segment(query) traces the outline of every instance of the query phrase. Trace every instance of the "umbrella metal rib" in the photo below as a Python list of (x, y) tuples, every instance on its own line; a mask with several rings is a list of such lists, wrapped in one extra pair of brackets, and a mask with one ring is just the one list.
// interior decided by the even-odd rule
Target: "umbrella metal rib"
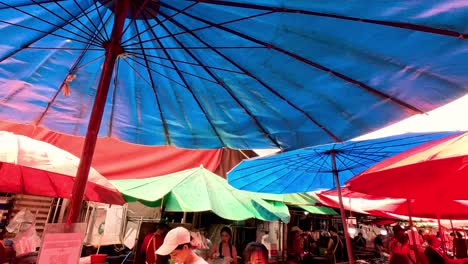
[[(146, 53), (145, 49), (141, 48), (141, 51), (145, 59), (144, 60), (146, 70), (147, 68), (149, 79), (150, 77), (150, 87), (153, 87), (152, 88), (159, 111), (158, 110), (162, 124), (166, 143), (169, 145), (171, 144), (170, 135), (169, 137), (169, 132), (166, 120), (163, 113), (161, 105), (159, 96), (158, 95), (156, 87), (155, 82), (151, 73), (151, 67), (149, 66), (149, 62), (146, 57)], [(140, 46), (143, 47), (142, 46), (140, 36), (139, 34), (138, 37), (140, 41)], [(137, 73), (139, 71), (133, 70)], [(167, 77), (165, 77), (169, 79), (171, 78)], [(177, 81), (178, 85), (182, 85), (178, 83)]]
[[(191, 29), (186, 29), (186, 30), (168, 35), (158, 36), (158, 39), (161, 40), (167, 38), (173, 38), (173, 36), (177, 36), (187, 34), (193, 33), (194, 32), (203, 30), (214, 27), (214, 25), (219, 25), (219, 26), (233, 23), (258, 17), (268, 15), (273, 13), (275, 13), (271, 11), (269, 12), (268, 12), (257, 14), (242, 17), (230, 20), (225, 21), (211, 25), (204, 26)], [(131, 37), (126, 40), (122, 42), (122, 43), (123, 47), (128, 47), (136, 44), (131, 44), (123, 45), (123, 44), (128, 43), (131, 39), (132, 41), (132, 37)], [(161, 19), (161, 23), (168, 21), (174, 17), (174, 13), (173, 15), (166, 16), (162, 21)], [(141, 42), (142, 43), (152, 42), (156, 40), (154, 39), (149, 39)], [(186, 9), (181, 9), (175, 14), (179, 14), (185, 10)], [(155, 24), (150, 28), (156, 28), (159, 24)], [(140, 32), (143, 33), (151, 29), (145, 29), (147, 30)]]
[(466, 34), (455, 31), (437, 28), (414, 24), (408, 23), (376, 20), (354, 17), (332, 14), (311, 11), (287, 8), (283, 7), (275, 7), (260, 5), (246, 3), (242, 3), (218, 0), (187, 0), (189, 1), (193, 1), (205, 4), (213, 4), (227, 6), (240, 7), (252, 9), (265, 10), (272, 10), (276, 12), (305, 14), (309, 15), (332, 18), (351, 21), (355, 21), (365, 23), (381, 25), (385, 26), (394, 27), (435, 34), (454, 37), (457, 38), (468, 39), (468, 34)]
[[(172, 69), (170, 70), (178, 71), (181, 73), (209, 82), (217, 84), (218, 83), (212, 80), (195, 74), (183, 70), (177, 69), (179, 68), (169, 66), (150, 59), (148, 59), (148, 54), (146, 54), (142, 49), (143, 55), (142, 53), (143, 58), (137, 56), (133, 56), (136, 58), (140, 59), (140, 60), (149, 62), (155, 65), (157, 65), (163, 68)], [(173, 60), (165, 58), (167, 59), (165, 60), (173, 61)], [(162, 51), (165, 48), (161, 48)], [(186, 88), (186, 86), (182, 86), (185, 88)]]
[[(176, 84), (184, 88), (187, 88), (184, 84), (172, 78), (167, 75), (160, 72), (151, 67), (148, 67), (147, 71), (152, 72), (162, 77), (163, 77), (171, 82)], [(128, 59), (142, 66), (145, 66), (146, 68), (146, 63), (143, 63), (131, 57), (128, 58)], [(155, 90), (156, 90), (156, 86), (155, 84), (151, 84), (151, 87)], [(138, 70), (134, 68), (132, 68), (135, 73), (139, 71)], [(152, 61), (147, 61), (150, 62)]]
[[(39, 32), (44, 34), (37, 38), (32, 40), (30, 44), (26, 44), (22, 46), (1, 58), (0, 62), (4, 61), (6, 59), (11, 57), (20, 51), (30, 47), (28, 46), (35, 42), (36, 42), (45, 37), (49, 35), (60, 37), (60, 38), (72, 40), (81, 43), (85, 44), (89, 43), (82, 40), (81, 40), (58, 34), (52, 32), (58, 30), (61, 26), (65, 26), (63, 25), (55, 25), (55, 28), (54, 28), (47, 32), (45, 31), (30, 27), (22, 25), (17, 24), (3, 20), (0, 20), (1, 23), (4, 23), (13, 26), (19, 27), (33, 31)], [(102, 50), (102, 46), (98, 43), (93, 43), (94, 48), (95, 47), (99, 47), (99, 50)]]
[[(93, 33), (97, 33), (98, 34), (97, 38), (99, 41), (99, 43), (103, 43), (106, 39), (105, 38), (90, 19), (87, 14), (86, 11), (81, 8), (80, 9), (82, 14), (84, 14), (90, 22), (91, 26), (92, 24), (94, 28), (94, 30), (90, 29), (87, 25), (83, 23), (80, 19), (76, 20), (80, 25), (81, 26), (78, 26), (72, 23), (68, 20), (62, 16), (46, 7), (44, 5), (33, 0), (33, 2), (49, 13), (53, 15), (72, 27), (76, 29), (80, 32), (83, 33), (91, 39), (94, 39)], [(58, 3), (57, 2), (57, 6), (58, 6), (71, 17), (72, 17), (76, 16), (68, 11), (68, 10)], [(80, 7), (79, 3), (74, 2), (76, 3), (78, 7)], [(78, 35), (76, 35), (82, 37), (84, 36)]]
[(71, 74), (77, 70), (77, 67), (82, 60), (85, 54), (89, 49), (91, 44), (91, 40), (90, 42), (88, 42), (87, 46), (80, 54), (77, 59), (72, 66), (69, 71), (69, 74), (66, 75), (63, 80), (60, 86), (56, 91), (48, 102), (45, 108), (40, 115), (35, 119), (33, 123), (34, 125), (38, 125), (43, 119), (46, 115), (49, 110), (59, 94), (63, 91), (64, 87), (65, 84), (70, 74)]
[[(154, 60), (151, 60), (147, 58), (152, 58), (160, 60), (165, 60), (169, 61), (169, 59), (165, 57), (157, 56), (144, 53), (146, 54), (141, 53), (131, 52), (131, 55), (136, 58), (143, 60), (146, 58), (148, 61), (155, 64), (163, 67), (167, 67), (171, 69), (170, 67), (161, 63), (159, 63)], [(214, 66), (209, 66), (205, 65), (206, 68), (211, 69), (228, 72), (238, 74), (244, 74), (243, 72)], [(185, 64), (195, 66), (202, 67), (202, 65), (196, 63), (185, 61), (174, 59), (171, 60), (179, 64)], [(184, 71), (180, 71), (187, 74), (191, 74), (189, 73)], [(138, 55), (144, 55), (145, 58), (143, 58)], [(200, 77), (198, 78), (202, 78), (204, 77)], [(196, 75), (191, 75), (194, 76)]]
[[(14, 6), (6, 4), (2, 2), (5, 5), (15, 10), (38, 20), (47, 24), (54, 26), (56, 26), (56, 25), (43, 18), (40, 17), (33, 14), (28, 13)], [(70, 24), (72, 22), (68, 21), (65, 21), (60, 29), (69, 33), (77, 37), (84, 38), (82, 39), (86, 39), (85, 37), (70, 30), (65, 28), (65, 26)], [(87, 33), (80, 29), (78, 29), (82, 32), (86, 34)], [(12, 25), (18, 26), (18, 24), (14, 24), (14, 22)], [(29, 28), (27, 29), (34, 30), (34, 28), (33, 28)], [(83, 14), (86, 16), (88, 15), (84, 12)], [(96, 46), (99, 46), (97, 43)], [(57, 17), (61, 17), (59, 16), (57, 15)], [(6, 23), (9, 24), (11, 23)]]
[[(335, 76), (340, 79), (353, 84), (362, 88), (368, 92), (380, 97), (390, 100), (398, 105), (408, 109), (416, 113), (423, 113), (425, 112), (414, 106), (394, 97), (377, 90), (361, 82), (325, 66), (288, 51), (269, 43), (259, 40), (247, 35), (229, 28), (222, 26), (217, 25), (212, 22), (197, 16), (184, 12), (181, 13), (193, 19), (198, 20), (209, 25), (212, 25), (217, 28), (225, 31), (245, 39), (264, 46), (284, 54), (290, 57), (307, 64), (313, 67), (322, 71), (327, 72)], [(177, 10), (177, 9), (170, 5), (166, 3), (161, 3), (161, 5), (166, 7), (170, 9)], [(338, 142), (340, 141), (334, 140)]]
[[(215, 48), (211, 47), (211, 50), (215, 52), (224, 59), (226, 60), (246, 74), (258, 82), (269, 91), (271, 92), (286, 102), (286, 103), (302, 113), (303, 114), (316, 125), (326, 132), (330, 137), (334, 139), (334, 141), (340, 142), (341, 140), (328, 129), (317, 121), (317, 120), (313, 118), (308, 114), (283, 96), (257, 77), (256, 77), (251, 73), (242, 67), (224, 54), (219, 51)], [(180, 23), (173, 19), (168, 20), (173, 23), (180, 28), (194, 37), (203, 44), (210, 48), (210, 45), (198, 36), (192, 31), (191, 31)], [(164, 17), (169, 17), (162, 12), (159, 13)], [(272, 140), (275, 145), (277, 145), (276, 141)], [(271, 141), (271, 137), (269, 134), (268, 136)], [(211, 26), (216, 26), (215, 24)], [(243, 108), (246, 110), (248, 109)]]
[[(14, 6), (19, 7), (24, 7), (36, 5), (35, 3), (31, 3), (30, 1), (25, 1), (25, 3), (23, 4), (17, 4)], [(66, 0), (52, 0), (48, 1), (39, 1), (44, 4), (45, 3), (54, 3), (68, 1)], [(0, 10), (6, 9), (10, 8), (8, 6), (6, 7), (0, 7)], [(0, 4), (5, 5), (2, 0), (2, 2), (0, 2)]]
[[(94, 23), (94, 22), (88, 15), (81, 5), (75, 0), (73, 0), (73, 1), (78, 8), (80, 9), (81, 13), (85, 14), (86, 17), (91, 24), (98, 33), (99, 31), (100, 36), (103, 38), (103, 42), (104, 42), (110, 38), (106, 33), (106, 37), (104, 37), (99, 29)], [(98, 16), (100, 20), (102, 26), (103, 24), (104, 26), (103, 20), (102, 22), (101, 16)], [(96, 12), (99, 13), (99, 9), (96, 9)], [(107, 33), (106, 31), (103, 32)], [(97, 7), (96, 4), (95, 6)], [(112, 0), (108, 0), (110, 1)], [(62, 8), (63, 10), (63, 7)]]
[[(165, 47), (157, 36), (154, 30), (152, 28), (151, 33), (152, 35), (160, 47), (154, 49), (159, 49), (163, 51), (166, 56), (166, 61), (167, 59), (170, 63), (174, 67), (170, 69), (174, 69), (178, 74), (181, 79), (185, 84), (187, 89), (189, 86), (187, 82), (183, 76), (182, 73), (196, 77), (210, 82), (216, 83), (218, 83), (214, 81), (207, 78), (190, 73), (179, 69), (175, 63), (175, 61), (168, 52), (168, 50), (174, 49), (178, 49), (182, 50), (187, 51), (187, 49), (193, 49), (183, 46), (179, 41), (178, 44), (182, 46), (180, 47)], [(158, 18), (154, 18), (163, 28), (166, 32), (170, 33), (168, 30), (161, 22)], [(150, 27), (150, 26), (147, 20), (145, 21), (148, 27)], [(164, 64), (159, 64), (155, 62), (152, 62), (159, 65), (163, 65)], [(171, 68), (169, 66), (165, 65), (165, 67)], [(200, 64), (199, 64), (198, 65), (202, 67), (204, 66)], [(142, 46), (141, 47), (143, 49), (147, 49)], [(178, 40), (174, 38), (174, 40), (176, 40), (177, 41)]]
[[(173, 38), (198, 64), (202, 65), (203, 69), (222, 87), (241, 108), (251, 117), (257, 127), (264, 135), (268, 137), (273, 144), (278, 148), (282, 147), (272, 137), (265, 127), (263, 127), (257, 119), (247, 107), (236, 97), (231, 89), (208, 68), (204, 67), (202, 61), (189, 50), (175, 37)], [(206, 118), (218, 138), (222, 143), (222, 138), (220, 137), (218, 132), (215, 126), (211, 122), (210, 118)], [(205, 116), (209, 116), (208, 115), (195, 95), (194, 98), (197, 102), (200, 108), (203, 112)], [(161, 25), (168, 34), (171, 34), (167, 27), (162, 24)], [(186, 29), (186, 28), (180, 24), (175, 24), (179, 27)], [(169, 17), (160, 12), (165, 18)], [(189, 90), (193, 93), (191, 87)], [(169, 18), (169, 22), (173, 20)], [(159, 42), (161, 46), (163, 44)], [(157, 22), (159, 20), (156, 18)]]
[[(127, 40), (121, 42), (121, 44), (123, 47), (127, 47), (124, 44), (133, 39), (139, 35), (143, 35), (142, 34), (154, 29), (161, 24), (167, 21), (169, 19), (165, 19), (161, 21), (159, 21), (154, 25), (150, 26), (146, 29), (128, 38), (127, 39)], [(198, 3), (194, 3), (182, 9), (174, 14), (168, 17), (171, 18), (179, 14), (184, 11), (185, 11), (194, 6)], [(154, 41), (157, 39), (151, 39), (140, 42), (141, 43), (142, 43)], [(131, 23), (129, 23), (126, 29), (124, 29), (123, 33), (125, 33), (128, 29), (130, 27)], [(159, 40), (163, 39), (160, 37), (158, 37)], [(131, 46), (133, 44), (131, 44), (127, 46)], [(131, 21), (134, 22), (135, 20)]]
[[(187, 89), (191, 94), (198, 105), (200, 109), (203, 113), (212, 130), (215, 134), (218, 139), (222, 142), (222, 138), (220, 136), (218, 131), (211, 121), (209, 117), (208, 119), (208, 114), (199, 100), (195, 94), (193, 89), (192, 89), (182, 73), (181, 72), (172, 59), (170, 55), (164, 47), (163, 43), (158, 39), (157, 41), (160, 47), (162, 47), (164, 53), (169, 60), (172, 65), (176, 70), (177, 73), (179, 77), (184, 83), (184, 84)], [(156, 18), (156, 20), (164, 29), (165, 30), (169, 33), (169, 32), (165, 26), (161, 23), (161, 21)], [(151, 32), (153, 36), (157, 39), (156, 34), (152, 28)], [(196, 59), (192, 53), (188, 53), (191, 57)], [(184, 49), (186, 52), (190, 52), (188, 50)], [(178, 42), (179, 46), (180, 45), (182, 44)], [(147, 20), (146, 22), (149, 27)], [(197, 62), (200, 64), (199, 60)]]
[[(101, 23), (101, 26), (99, 31), (103, 30), (105, 36), (106, 36), (105, 40), (110, 39), (110, 35), (108, 33), (105, 25), (108, 23), (111, 16), (110, 13), (108, 17), (105, 22), (104, 19), (104, 18), (99, 10), (99, 8), (97, 5), (97, 1), (93, 1), (93, 5), (95, 6), (95, 9), (98, 15), (99, 19)], [(108, 0), (103, 2), (104, 5), (112, 1), (113, 0)]]

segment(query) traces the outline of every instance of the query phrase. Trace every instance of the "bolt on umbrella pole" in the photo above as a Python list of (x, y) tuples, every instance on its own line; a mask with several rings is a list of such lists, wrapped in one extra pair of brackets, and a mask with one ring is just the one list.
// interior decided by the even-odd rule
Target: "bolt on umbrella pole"
[(102, 71), (87, 131), (83, 149), (71, 197), (70, 209), (67, 218), (67, 223), (72, 223), (76, 222), (79, 216), (82, 202), (90, 169), (99, 130), (112, 76), (115, 63), (118, 57), (123, 52), (123, 48), (120, 46), (123, 28), (126, 16), (129, 6), (129, 0), (120, 0), (115, 2), (115, 6), (114, 23), (110, 41), (104, 43), (105, 52), (105, 60)]
[(338, 194), (340, 209), (340, 214), (342, 219), (346, 246), (349, 262), (350, 264), (354, 264), (353, 253), (352, 254), (351, 242), (349, 234), (348, 229), (345, 212), (342, 198), (340, 182), (339, 181), (338, 172), (336, 166), (335, 152), (331, 150), (330, 156), (331, 154), (331, 158), (333, 174)]

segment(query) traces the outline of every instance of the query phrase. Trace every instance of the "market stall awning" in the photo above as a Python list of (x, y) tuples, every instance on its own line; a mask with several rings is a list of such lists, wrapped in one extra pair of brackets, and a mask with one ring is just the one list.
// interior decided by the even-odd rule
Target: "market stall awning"
[(254, 218), (271, 221), (280, 220), (287, 223), (289, 220), (289, 212), (287, 206), (282, 203), (270, 204), (256, 194), (235, 189), (228, 184), (226, 180), (215, 174), (201, 167), (162, 176), (144, 179), (126, 180), (115, 180), (111, 181), (119, 190), (128, 202), (137, 201), (149, 206), (163, 206), (165, 211), (192, 212), (210, 211), (224, 218), (234, 220), (242, 220), (250, 218)]
[(334, 215), (337, 213), (331, 208), (319, 205), (320, 201), (312, 196), (308, 194), (304, 193), (286, 194), (276, 194), (258, 193), (262, 198), (266, 200), (276, 202), (274, 201), (279, 201), (289, 206), (302, 208), (304, 210), (314, 214), (321, 214)]

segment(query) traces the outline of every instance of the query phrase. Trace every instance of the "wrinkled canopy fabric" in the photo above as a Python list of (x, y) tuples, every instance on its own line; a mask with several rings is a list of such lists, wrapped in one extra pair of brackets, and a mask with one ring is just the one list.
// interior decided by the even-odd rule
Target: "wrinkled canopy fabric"
[[(342, 188), (342, 192), (343, 198), (347, 201), (343, 203), (348, 205), (351, 210), (361, 210), (367, 213), (377, 215), (381, 215), (381, 212), (389, 212), (397, 215), (436, 219), (439, 217), (443, 219), (468, 219), (468, 201), (458, 200), (451, 200), (447, 201), (434, 197), (428, 196), (424, 199), (394, 199), (354, 192), (353, 192), (346, 188)], [(318, 196), (322, 198), (325, 197), (332, 199), (334, 201), (338, 200), (336, 190), (318, 193)], [(336, 201), (335, 205), (330, 205), (334, 207), (339, 205)]]
[(279, 201), (293, 207), (298, 207), (309, 212), (314, 214), (331, 215), (335, 215), (336, 213), (334, 210), (328, 207), (317, 205), (319, 204), (319, 200), (305, 193), (285, 194), (283, 195), (275, 194), (257, 193), (262, 198), (269, 201)]
[[(406, 213), (401, 215), (394, 213), (386, 212), (379, 210), (372, 210), (372, 208), (381, 208), (388, 204), (404, 203), (406, 199), (400, 199), (382, 198), (378, 196), (373, 196), (349, 191), (347, 188), (343, 188), (346, 195), (352, 195), (343, 198), (347, 210), (363, 214), (368, 214), (389, 219), (404, 220), (408, 222), (409, 218)], [(338, 198), (335, 191), (331, 190), (332, 191), (327, 191), (312, 193), (311, 195), (317, 198), (323, 204), (331, 207), (338, 208), (339, 206)], [(464, 227), (468, 226), (468, 221), (463, 220), (440, 219), (443, 226), (450, 229), (452, 225), (456, 227)], [(428, 218), (412, 217), (413, 222), (428, 222), (437, 223), (437, 219), (433, 218)], [(363, 210), (362, 208), (370, 210), (367, 211)], [(460, 214), (458, 217), (463, 218)], [(460, 213), (464, 212), (456, 212)]]
[[(398, 217), (388, 214), (387, 212), (379, 210), (374, 210), (371, 212), (366, 211), (369, 210), (384, 207), (385, 205), (396, 202), (403, 202), (403, 199), (391, 199), (385, 198), (381, 199), (371, 200), (355, 197), (347, 197), (343, 194), (343, 205), (346, 210), (362, 214), (371, 215), (387, 218), (395, 219)], [(330, 193), (327, 191), (321, 191), (319, 192), (315, 192), (313, 195), (319, 200), (320, 204), (330, 207), (336, 208), (340, 207), (339, 203), (339, 199), (335, 192)]]
[[(29, 194), (53, 197), (71, 198), (74, 179), (79, 163), (79, 159), (71, 154), (50, 144), (19, 135), (0, 130), (0, 192)], [(121, 195), (109, 181), (95, 170), (91, 168), (83, 199), (87, 200), (113, 204), (124, 204), (125, 202)]]
[(468, 193), (466, 187), (468, 184), (468, 133), (464, 133), (460, 135), (452, 135), (438, 139), (408, 150), (376, 164), (347, 182), (348, 188), (353, 191), (382, 196), (413, 199), (426, 199), (431, 198), (444, 201), (449, 200), (468, 200)]
[(284, 222), (289, 222), (289, 212), (287, 206), (282, 203), (271, 204), (263, 200), (260, 195), (235, 189), (227, 184), (226, 180), (215, 174), (203, 168), (195, 168), (163, 176), (145, 179), (127, 180), (115, 180), (111, 181), (119, 190), (127, 201), (139, 201), (144, 204), (152, 207), (159, 206), (163, 203), (164, 210), (168, 211), (191, 212), (211, 211), (223, 218), (234, 220), (242, 220), (250, 218), (254, 218), (271, 221), (280, 220)]
[(336, 187), (333, 178), (333, 162), (336, 162), (336, 167), (341, 184), (347, 180), (378, 162), (410, 148), (447, 135), (460, 133), (454, 132), (432, 132), (430, 133), (412, 133), (376, 139), (329, 144), (289, 151), (275, 155), (245, 160), (228, 173), (228, 182), (236, 188), (255, 192), (278, 193), (301, 193), (323, 189), (331, 189)]
[[(121, 42), (122, 50), (116, 64), (99, 134), (125, 141), (150, 145), (172, 145), (189, 148), (210, 148), (229, 147), (239, 149), (272, 148), (292, 149), (353, 138), (414, 114), (428, 111), (467, 94), (468, 38), (468, 7), (457, 0), (406, 2), (385, 1), (370, 4), (357, 1), (272, 1), (163, 0), (159, 1), (133, 1), (125, 22)], [(39, 1), (9, 0), (0, 2), (0, 119), (34, 124), (72, 135), (84, 136), (86, 130), (114, 20), (114, 0), (89, 0)]]
[[(207, 169), (214, 172), (222, 177), (226, 177), (226, 173), (247, 156), (256, 156), (252, 151), (245, 150), (241, 152), (237, 150), (225, 149), (198, 150), (190, 149), (181, 149), (171, 146), (149, 146), (133, 144), (121, 141), (111, 138), (104, 137), (97, 140), (96, 148), (93, 156), (92, 167), (108, 179), (135, 179), (151, 177), (168, 174), (202, 165)], [(84, 138), (55, 132), (41, 127), (35, 127), (31, 125), (10, 123), (11, 122), (0, 121), (0, 129), (46, 142), (69, 152), (81, 158), (83, 148)]]

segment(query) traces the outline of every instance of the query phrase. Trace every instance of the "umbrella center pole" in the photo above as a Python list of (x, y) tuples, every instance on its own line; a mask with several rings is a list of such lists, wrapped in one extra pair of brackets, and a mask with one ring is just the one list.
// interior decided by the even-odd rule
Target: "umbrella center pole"
[(101, 74), (99, 84), (97, 90), (87, 131), (83, 149), (73, 188), (69, 211), (67, 218), (67, 223), (73, 223), (77, 221), (80, 214), (81, 206), (86, 186), (99, 130), (103, 114), (115, 63), (119, 55), (123, 50), (120, 44), (121, 42), (124, 23), (129, 6), (129, 0), (118, 0), (116, 4), (114, 16), (114, 24), (110, 40), (104, 46), (106, 51), (105, 56), (105, 60)]
[(343, 228), (345, 239), (346, 248), (350, 264), (354, 264), (353, 254), (352, 252), (351, 241), (348, 229), (347, 221), (343, 203), (341, 191), (341, 187), (340, 185), (338, 171), (336, 165), (336, 161), (335, 157), (336, 153), (332, 150), (330, 153), (334, 179), (338, 194), (340, 209), (340, 213), (342, 220), (343, 224)]
[(410, 230), (413, 241), (414, 246), (416, 246), (417, 245), (415, 232), (414, 227), (414, 223), (412, 219), (412, 217), (410, 201), (411, 200), (407, 199), (408, 214), (410, 226)]

